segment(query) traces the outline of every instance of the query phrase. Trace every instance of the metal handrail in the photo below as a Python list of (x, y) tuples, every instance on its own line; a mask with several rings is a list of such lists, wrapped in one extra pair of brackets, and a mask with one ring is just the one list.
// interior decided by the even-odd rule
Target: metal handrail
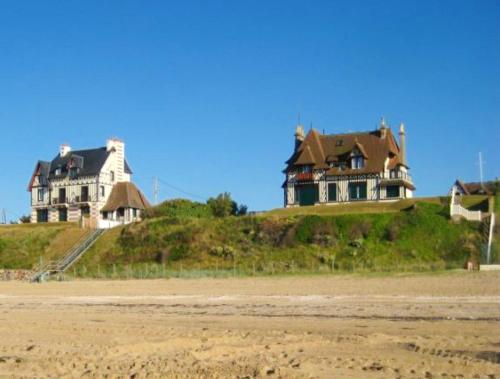
[(76, 244), (68, 250), (68, 253), (63, 257), (57, 261), (50, 261), (45, 264), (40, 265), (34, 269), (35, 273), (32, 277), (30, 281), (38, 281), (45, 276), (63, 272), (65, 271), (80, 258), (83, 254), (97, 239), (105, 230), (100, 229), (96, 229), (88, 234), (80, 238)]

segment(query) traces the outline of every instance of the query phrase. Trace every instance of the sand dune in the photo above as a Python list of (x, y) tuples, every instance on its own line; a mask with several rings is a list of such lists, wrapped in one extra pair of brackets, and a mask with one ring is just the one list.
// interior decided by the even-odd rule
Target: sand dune
[(369, 278), (347, 276), (335, 277), (313, 277), (131, 281), (80, 281), (34, 285), (10, 282), (0, 284), (0, 377), (172, 377), (393, 378), (500, 378), (500, 273), (468, 273), (432, 276)]

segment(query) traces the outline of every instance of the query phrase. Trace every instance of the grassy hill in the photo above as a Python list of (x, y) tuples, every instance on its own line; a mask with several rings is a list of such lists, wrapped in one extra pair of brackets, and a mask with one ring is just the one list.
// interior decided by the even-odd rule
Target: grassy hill
[(60, 258), (70, 248), (84, 235), (89, 232), (80, 228), (75, 224), (65, 223), (52, 223), (50, 224), (34, 224), (6, 225), (0, 226), (0, 268), (13, 269), (29, 269), (40, 262), (41, 259), (45, 261)]
[[(463, 221), (456, 223), (449, 220), (448, 198), (420, 198), (388, 203), (371, 203), (279, 209), (255, 215), (214, 218), (204, 204), (181, 201), (166, 203), (152, 210), (145, 221), (107, 231), (69, 272), (77, 276), (136, 277), (154, 277), (166, 275), (211, 275), (256, 274), (346, 271), (407, 271), (432, 270), (462, 267), (468, 255), (478, 256), (484, 235), (481, 224)], [(30, 268), (41, 259), (47, 260), (60, 257), (86, 232), (71, 224), (29, 225), (0, 226), (0, 268)], [(484, 198), (471, 198), (466, 200), (468, 207), (484, 206)]]
[(462, 222), (456, 223), (449, 220), (447, 199), (433, 198), (390, 203), (356, 204), (348, 215), (346, 206), (333, 206), (280, 209), (253, 216), (216, 218), (198, 214), (194, 217), (184, 216), (184, 212), (151, 218), (141, 223), (115, 229), (106, 233), (77, 264), (74, 271), (77, 275), (96, 276), (103, 275), (158, 276), (165, 272), (172, 274), (184, 271), (218, 274), (230, 273), (265, 274), (283, 272), (376, 271), (428, 270), (462, 267), (468, 255), (478, 255), (481, 241), (481, 227), (478, 223)]

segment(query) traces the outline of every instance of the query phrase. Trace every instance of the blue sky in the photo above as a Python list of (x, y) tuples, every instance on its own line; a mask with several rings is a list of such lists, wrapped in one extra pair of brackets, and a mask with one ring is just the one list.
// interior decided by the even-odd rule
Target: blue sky
[[(299, 111), (304, 124), (331, 133), (374, 129), (383, 115), (394, 129), (403, 120), (407, 127), (408, 159), (419, 196), (445, 194), (455, 177), (478, 180), (477, 153), (483, 151), (487, 178), (500, 177), (498, 144), (500, 133), (500, 1), (476, 1), (286, 1), (99, 1), (29, 2), (5, 1), (0, 3), (0, 208), (7, 208), (9, 219), (29, 211), (29, 198), (26, 188), (37, 159), (53, 159), (61, 142), (68, 142), (74, 149), (101, 146), (109, 136), (118, 136), (126, 141), (126, 152), (138, 184), (151, 199), (153, 175), (165, 182), (204, 197), (227, 191), (255, 211), (281, 206), (284, 162), (292, 152), (294, 128)], [(180, 193), (162, 184), (160, 198), (180, 197)]]

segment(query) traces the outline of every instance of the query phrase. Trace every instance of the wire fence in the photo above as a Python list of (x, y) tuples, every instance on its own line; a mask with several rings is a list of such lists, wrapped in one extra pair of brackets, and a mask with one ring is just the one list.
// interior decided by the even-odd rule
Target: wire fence
[(264, 264), (241, 264), (235, 263), (230, 267), (200, 267), (193, 266), (185, 267), (182, 263), (166, 264), (116, 265), (94, 266), (90, 269), (84, 265), (75, 267), (58, 277), (59, 280), (84, 278), (95, 279), (148, 279), (171, 278), (201, 278), (205, 277), (214, 278), (243, 277), (272, 276), (301, 275), (314, 275), (319, 274), (328, 275), (352, 273), (417, 272), (435, 272), (450, 269), (457, 269), (462, 268), (460, 264), (452, 265), (441, 263), (418, 263), (399, 265), (388, 267), (375, 267), (357, 266), (352, 264), (340, 265), (312, 264), (308, 267), (298, 265), (293, 261), (281, 261), (279, 262), (271, 262)]

